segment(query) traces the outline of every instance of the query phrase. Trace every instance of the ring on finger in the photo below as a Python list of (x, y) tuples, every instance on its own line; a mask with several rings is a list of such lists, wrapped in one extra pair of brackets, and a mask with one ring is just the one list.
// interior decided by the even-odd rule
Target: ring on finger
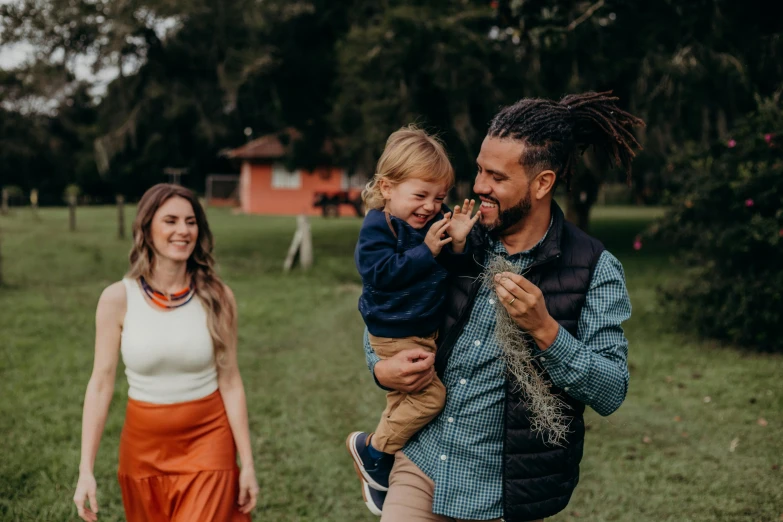
[(516, 297), (513, 297), (509, 302), (508, 304), (511, 305), (516, 301)]

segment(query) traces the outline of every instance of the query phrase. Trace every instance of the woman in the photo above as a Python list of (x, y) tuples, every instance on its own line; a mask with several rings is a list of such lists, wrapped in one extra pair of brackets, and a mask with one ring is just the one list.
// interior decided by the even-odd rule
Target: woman
[[(236, 304), (232, 292), (215, 273), (212, 259), (213, 239), (203, 209), (191, 191), (176, 185), (160, 184), (149, 189), (140, 200), (133, 228), (134, 244), (130, 254), (130, 270), (124, 279), (105, 288), (96, 311), (96, 336), (94, 368), (86, 392), (83, 415), (80, 472), (74, 500), (80, 517), (86, 521), (97, 521), (96, 484), (93, 467), (113, 392), (118, 357), (121, 352), (129, 384), (129, 399), (120, 443), (118, 476), (128, 522), (247, 521), (256, 501), (258, 490), (251, 451), (245, 394), (237, 363), (237, 337)], [(241, 472), (236, 465), (237, 450), (241, 461)]]

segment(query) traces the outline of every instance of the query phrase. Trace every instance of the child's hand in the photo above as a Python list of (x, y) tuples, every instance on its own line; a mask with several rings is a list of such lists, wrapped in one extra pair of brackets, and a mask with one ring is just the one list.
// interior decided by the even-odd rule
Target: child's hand
[(444, 245), (445, 245), (452, 241), (452, 237), (443, 238), (444, 234), (451, 224), (451, 213), (447, 213), (442, 220), (435, 222), (430, 228), (425, 238), (425, 243), (435, 257), (439, 255)]
[(476, 212), (474, 216), (471, 217), (475, 204), (474, 200), (470, 200), (465, 199), (463, 206), (455, 206), (449, 229), (449, 234), (453, 239), (453, 247), (456, 252), (462, 252), (466, 243), (467, 237), (472, 228), (481, 216), (480, 210)]

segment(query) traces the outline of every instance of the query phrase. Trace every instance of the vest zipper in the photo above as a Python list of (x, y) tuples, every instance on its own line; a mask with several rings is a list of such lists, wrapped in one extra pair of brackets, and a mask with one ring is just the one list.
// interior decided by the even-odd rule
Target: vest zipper
[[(507, 373), (506, 378), (505, 392), (503, 421), (504, 425), (503, 431), (502, 452), (502, 501), (503, 515), (500, 520), (501, 522), (505, 522), (505, 516), (507, 511), (506, 496), (506, 475), (505, 471), (506, 457), (506, 425), (509, 397), (509, 378)], [(560, 258), (562, 254), (556, 254), (555, 256), (542, 260), (529, 266), (526, 270), (528, 272), (534, 268), (556, 260)]]

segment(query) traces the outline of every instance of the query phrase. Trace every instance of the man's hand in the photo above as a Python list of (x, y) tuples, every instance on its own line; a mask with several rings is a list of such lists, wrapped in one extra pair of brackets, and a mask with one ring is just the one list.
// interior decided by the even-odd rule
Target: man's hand
[(451, 237), (443, 239), (444, 234), (451, 224), (451, 213), (445, 214), (443, 219), (433, 223), (425, 237), (425, 243), (435, 257), (439, 255), (443, 247), (447, 244), (452, 241)]
[(383, 387), (402, 392), (411, 393), (419, 391), (431, 383), (435, 375), (434, 367), (435, 355), (423, 349), (415, 348), (401, 351), (392, 357), (379, 361), (374, 368), (375, 377)]
[(499, 299), (517, 325), (531, 335), (541, 350), (546, 350), (556, 339), (559, 329), (559, 325), (551, 316), (546, 307), (543, 295), (540, 289), (522, 276), (514, 273), (505, 272), (495, 276), (495, 291)]
[(449, 235), (453, 240), (452, 247), (455, 253), (462, 253), (465, 247), (468, 235), (475, 224), (481, 218), (481, 212), (478, 210), (472, 218), (471, 215), (475, 206), (475, 201), (471, 200), (465, 199), (462, 207), (458, 206), (455, 207), (451, 219), (451, 224), (449, 228)]

